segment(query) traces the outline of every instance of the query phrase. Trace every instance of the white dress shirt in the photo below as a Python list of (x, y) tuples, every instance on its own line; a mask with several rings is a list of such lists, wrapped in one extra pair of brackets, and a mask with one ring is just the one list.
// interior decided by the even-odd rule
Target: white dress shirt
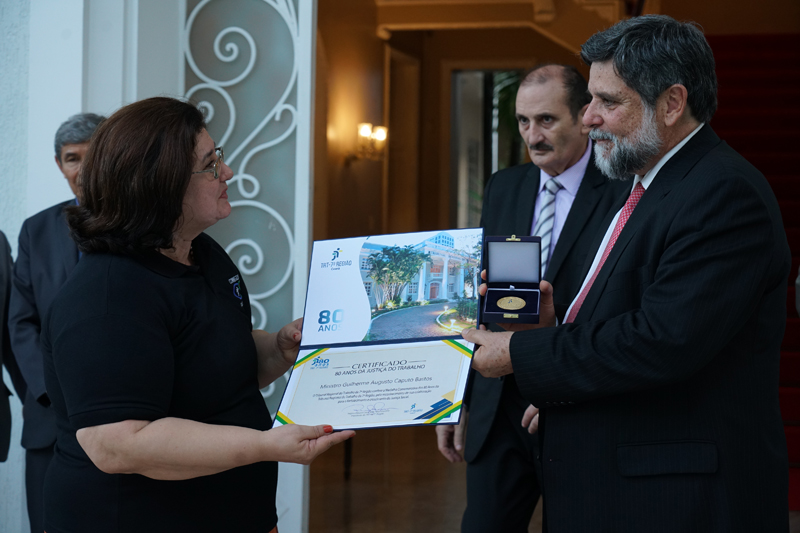
[[(631, 193), (638, 182), (641, 183), (646, 191), (659, 171), (667, 162), (673, 156), (705, 125), (702, 122), (698, 127), (689, 134), (679, 143), (663, 156), (654, 167), (643, 176), (635, 175), (631, 189)], [(566, 313), (565, 316), (569, 315), (578, 297), (583, 291), (585, 286), (591, 278), (599, 263), (612, 234), (620, 215), (622, 208), (621, 207), (612, 220), (597, 251), (591, 266), (577, 294)]]
[[(558, 191), (555, 196), (555, 208), (552, 235), (550, 243), (550, 252), (548, 257), (552, 258), (554, 249), (576, 196), (590, 160), (592, 149), (592, 143), (587, 140), (587, 147), (581, 159), (556, 177), (563, 188)], [(545, 183), (553, 177), (540, 168), (540, 181), (537, 196), (535, 201), (533, 222), (530, 231), (532, 235), (538, 221), (543, 201)]]

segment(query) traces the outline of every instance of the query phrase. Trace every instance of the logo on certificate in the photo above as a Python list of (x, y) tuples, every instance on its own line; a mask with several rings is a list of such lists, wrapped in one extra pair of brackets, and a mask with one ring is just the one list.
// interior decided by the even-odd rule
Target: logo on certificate
[(330, 359), (325, 359), (320, 356), (318, 356), (311, 361), (311, 369), (327, 369), (329, 366)]
[(412, 414), (419, 413), (425, 410), (422, 409), (418, 409), (416, 405), (416, 403), (415, 403), (411, 405), (410, 409), (404, 411), (404, 413)]
[(332, 257), (330, 261), (326, 262), (321, 262), (319, 266), (323, 269), (335, 270), (339, 270), (343, 267), (347, 267), (352, 266), (352, 260), (341, 260), (339, 259), (342, 252), (342, 248), (337, 248), (332, 251)]

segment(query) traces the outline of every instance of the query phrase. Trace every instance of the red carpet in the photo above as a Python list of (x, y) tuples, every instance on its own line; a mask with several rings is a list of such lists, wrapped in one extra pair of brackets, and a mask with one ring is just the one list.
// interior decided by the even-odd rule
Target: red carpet
[(787, 321), (781, 356), (780, 379), (780, 401), (789, 451), (790, 510), (800, 510), (800, 322), (795, 305), (795, 282), (800, 264), (800, 172), (798, 168), (798, 141), (796, 131), (800, 118), (800, 49), (797, 45), (800, 35), (709, 36), (708, 40), (714, 52), (719, 83), (719, 109), (711, 124), (718, 135), (744, 156), (767, 177), (779, 201), (793, 260), (787, 288)]

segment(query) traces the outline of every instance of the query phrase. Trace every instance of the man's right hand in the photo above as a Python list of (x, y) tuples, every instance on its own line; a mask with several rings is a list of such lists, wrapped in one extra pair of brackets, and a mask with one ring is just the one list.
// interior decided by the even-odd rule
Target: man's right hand
[(447, 460), (453, 463), (462, 462), (467, 418), (467, 413), (463, 411), (459, 425), (439, 425), (435, 427), (438, 449)]

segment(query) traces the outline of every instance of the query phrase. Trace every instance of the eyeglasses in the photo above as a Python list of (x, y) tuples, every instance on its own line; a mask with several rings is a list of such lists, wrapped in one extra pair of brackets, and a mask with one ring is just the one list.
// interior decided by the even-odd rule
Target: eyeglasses
[(220, 170), (222, 165), (224, 161), (224, 153), (222, 147), (216, 147), (215, 152), (217, 157), (212, 168), (207, 169), (199, 171), (193, 171), (192, 174), (196, 174), (203, 173), (213, 172), (214, 177), (215, 181), (219, 179)]

